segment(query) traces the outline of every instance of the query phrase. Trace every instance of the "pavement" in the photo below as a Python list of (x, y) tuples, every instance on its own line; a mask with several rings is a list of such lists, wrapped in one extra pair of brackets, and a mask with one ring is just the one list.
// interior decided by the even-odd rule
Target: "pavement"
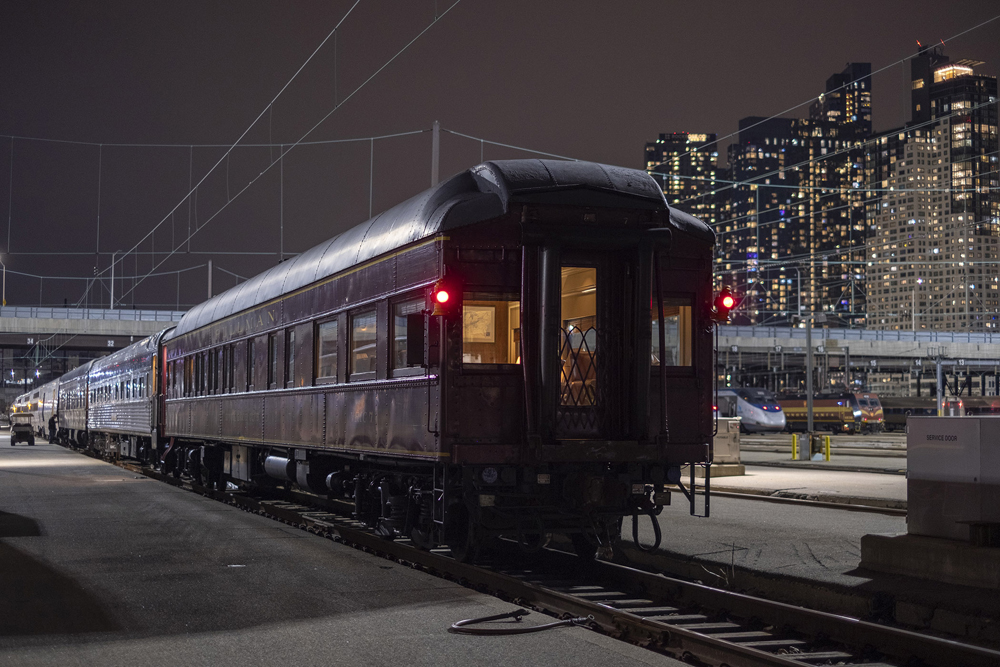
[(5, 432), (0, 442), (0, 665), (122, 666), (400, 664), (440, 667), (478, 665), (547, 665), (569, 667), (619, 665), (682, 665), (670, 659), (575, 626), (521, 636), (481, 637), (448, 634), (447, 629), (454, 621), (512, 611), (515, 606), (455, 584), (52, 445), (10, 447)]
[(741, 460), (743, 464), (771, 467), (808, 469), (822, 471), (864, 472), (904, 476), (907, 468), (905, 457), (895, 456), (887, 456), (857, 455), (833, 450), (830, 461), (792, 460), (788, 452), (769, 452), (753, 451), (741, 452)]
[[(666, 574), (699, 580), (705, 583), (839, 614), (880, 621), (894, 621), (907, 627), (933, 630), (1000, 648), (1000, 601), (994, 591), (860, 570), (862, 535), (906, 533), (906, 516), (850, 509), (849, 504), (888, 508), (906, 508), (905, 458), (843, 455), (835, 451), (830, 462), (790, 461), (790, 453), (743, 452), (746, 475), (712, 478), (711, 490), (751, 494), (744, 498), (725, 496), (712, 497), (710, 517), (691, 516), (687, 500), (677, 491), (659, 518), (664, 539), (655, 554), (629, 548), (626, 555), (634, 563)], [(654, 536), (648, 518), (640, 521), (640, 540), (649, 546)], [(624, 522), (623, 540), (632, 543), (631, 521)], [(827, 506), (796, 502), (797, 498), (833, 503)], [(704, 497), (697, 496), (696, 514), (704, 514)], [(775, 496), (793, 500), (773, 502)]]
[(740, 476), (712, 478), (712, 487), (718, 490), (725, 488), (752, 491), (798, 491), (806, 494), (827, 496), (831, 498), (896, 500), (905, 508), (907, 490), (905, 473), (906, 469), (905, 459), (897, 458), (854, 457), (847, 455), (833, 455), (830, 461), (791, 461), (790, 455), (761, 452), (742, 453), (742, 461), (747, 468), (746, 475)]
[[(686, 498), (674, 492), (673, 503), (659, 516), (664, 535), (662, 550), (675, 557), (695, 561), (733, 583), (741, 570), (782, 577), (793, 576), (823, 584), (856, 586), (870, 579), (858, 570), (861, 536), (870, 533), (902, 533), (906, 531), (906, 517), (879, 513), (853, 512), (838, 508), (816, 507), (731, 497), (712, 497), (709, 518), (691, 516)], [(874, 497), (893, 499), (901, 493), (905, 499), (905, 479), (897, 475), (760, 467), (748, 465), (746, 476), (712, 479), (712, 489), (770, 495), (786, 491), (804, 498), (839, 496), (843, 501)], [(704, 496), (698, 496), (696, 510), (700, 515), (704, 510)], [(627, 521), (623, 532), (631, 542), (631, 524)], [(647, 519), (639, 525), (646, 527)]]
[[(5, 432), (0, 435), (0, 664), (35, 665), (202, 665), (334, 664), (344, 662), (427, 665), (679, 665), (667, 658), (576, 628), (505, 638), (469, 637), (446, 633), (452, 621), (511, 611), (513, 606), (454, 584), (49, 444), (9, 447)], [(737, 497), (713, 497), (710, 518), (692, 516), (680, 492), (659, 517), (664, 542), (654, 554), (626, 551), (633, 563), (670, 574), (840, 614), (901, 623), (1000, 645), (1000, 596), (976, 589), (859, 570), (861, 538), (865, 534), (904, 533), (905, 516), (846, 510), (847, 503), (871, 505), (906, 502), (905, 476), (897, 474), (900, 458), (886, 460), (881, 472), (850, 471), (844, 456), (800, 466), (756, 452), (746, 455), (747, 475), (713, 479), (714, 490), (832, 500), (846, 508)], [(646, 519), (640, 523), (640, 539), (649, 545), (653, 534)], [(631, 542), (631, 524), (626, 520), (623, 537)]]

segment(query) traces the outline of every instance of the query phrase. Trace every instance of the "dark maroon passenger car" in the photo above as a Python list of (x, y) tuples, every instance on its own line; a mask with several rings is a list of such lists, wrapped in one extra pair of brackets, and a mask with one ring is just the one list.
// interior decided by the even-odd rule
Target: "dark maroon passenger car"
[(505, 535), (532, 549), (549, 533), (569, 534), (581, 555), (593, 556), (599, 544), (617, 539), (623, 516), (655, 516), (669, 495), (663, 486), (680, 481), (680, 466), (708, 463), (713, 430), (711, 284), (713, 232), (702, 222), (668, 207), (659, 186), (644, 172), (586, 163), (528, 160), (483, 163), (192, 309), (162, 338), (159, 392), (162, 405), (156, 457), (175, 470), (240, 484), (294, 483), (315, 492), (354, 498), (357, 516), (387, 537), (407, 536), (427, 547), (447, 543), (460, 558), (472, 557), (487, 539)]

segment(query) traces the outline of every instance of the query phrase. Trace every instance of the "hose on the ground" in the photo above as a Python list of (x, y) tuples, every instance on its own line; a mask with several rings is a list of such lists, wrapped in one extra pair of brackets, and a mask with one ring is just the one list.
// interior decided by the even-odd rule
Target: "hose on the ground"
[(524, 634), (542, 631), (564, 626), (579, 625), (595, 620), (593, 616), (573, 618), (540, 625), (508, 628), (477, 628), (467, 627), (471, 625), (510, 618), (520, 623), (522, 617), (531, 613), (525, 609), (519, 609), (512, 612), (479, 618), (462, 620), (452, 624), (448, 631), (457, 634), (479, 635), (483, 636), (494, 635), (507, 635)]

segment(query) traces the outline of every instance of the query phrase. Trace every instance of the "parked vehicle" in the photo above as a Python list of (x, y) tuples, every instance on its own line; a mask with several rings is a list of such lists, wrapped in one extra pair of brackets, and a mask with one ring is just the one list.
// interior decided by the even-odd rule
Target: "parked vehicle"
[(15, 446), (19, 442), (25, 442), (29, 445), (35, 445), (35, 437), (33, 427), (32, 414), (25, 412), (23, 413), (16, 413), (11, 416), (11, 423), (10, 442), (11, 446)]

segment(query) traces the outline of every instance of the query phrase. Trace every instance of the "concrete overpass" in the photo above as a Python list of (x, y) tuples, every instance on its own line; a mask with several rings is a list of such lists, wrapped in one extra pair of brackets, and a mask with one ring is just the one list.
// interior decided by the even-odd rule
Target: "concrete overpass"
[(184, 313), (180, 311), (15, 307), (0, 307), (0, 402), (8, 402), (17, 395), (46, 382), (90, 360), (122, 348), (147, 336), (176, 324)]
[[(937, 367), (941, 366), (945, 382), (959, 391), (996, 394), (1000, 388), (996, 375), (1000, 370), (1000, 334), (896, 330), (892, 331), (813, 327), (812, 341), (817, 372), (816, 387), (854, 386), (903, 396), (936, 385)], [(804, 386), (806, 346), (805, 328), (724, 325), (719, 327), (719, 367), (733, 384), (797, 390)]]
[[(932, 359), (940, 356), (951, 359), (988, 360), (991, 366), (1000, 356), (1000, 334), (976, 333), (957, 333), (922, 330), (915, 331), (899, 330), (893, 331), (813, 327), (812, 342), (818, 353), (830, 352), (868, 358), (885, 359)], [(771, 352), (804, 353), (807, 333), (804, 328), (724, 325), (719, 327), (719, 351), (735, 346), (745, 351), (762, 353)]]

